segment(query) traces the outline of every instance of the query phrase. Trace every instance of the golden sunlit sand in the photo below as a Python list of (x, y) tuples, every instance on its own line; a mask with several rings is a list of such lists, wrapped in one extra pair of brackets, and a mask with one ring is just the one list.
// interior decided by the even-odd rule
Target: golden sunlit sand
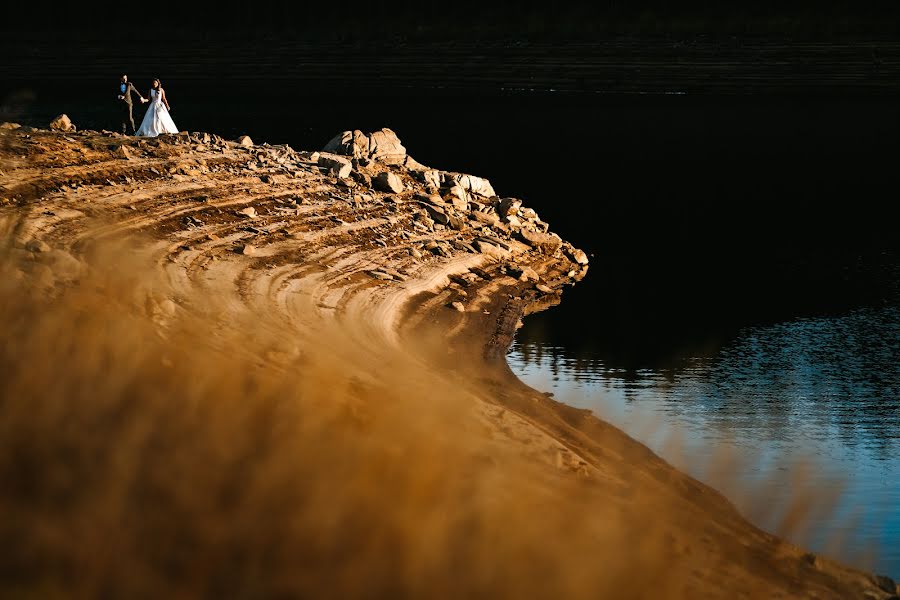
[[(12, 598), (276, 598), (407, 597), (440, 598), (891, 598), (893, 583), (809, 553), (750, 525), (722, 495), (673, 468), (642, 445), (589, 413), (560, 404), (518, 382), (501, 359), (521, 316), (559, 302), (561, 289), (587, 272), (574, 247), (548, 240), (529, 244), (513, 224), (483, 228), (468, 206), (433, 211), (415, 196), (429, 193), (414, 167), (372, 161), (358, 178), (336, 177), (309, 153), (184, 136), (146, 141), (95, 132), (62, 133), (11, 127), (0, 131), (3, 245), (0, 266), (0, 533), (3, 570), (0, 595)], [(372, 183), (383, 171), (401, 178), (402, 192), (381, 191)], [(811, 505), (799, 488), (795, 520)], [(436, 228), (435, 214), (448, 214), (448, 227)]]

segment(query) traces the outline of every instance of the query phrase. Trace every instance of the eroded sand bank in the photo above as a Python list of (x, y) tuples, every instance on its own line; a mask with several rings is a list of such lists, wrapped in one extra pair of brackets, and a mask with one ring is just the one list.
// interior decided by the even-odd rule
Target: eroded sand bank
[(227, 589), (246, 597), (331, 597), (891, 598), (895, 585), (795, 547), (750, 525), (719, 493), (674, 469), (636, 441), (588, 413), (558, 403), (517, 381), (502, 359), (522, 315), (560, 302), (561, 289), (585, 276), (588, 257), (549, 232), (536, 213), (513, 199), (500, 200), (486, 179), (424, 167), (412, 159), (391, 132), (346, 132), (328, 144), (329, 153), (226, 141), (206, 133), (141, 139), (100, 132), (57, 132), (6, 125), (0, 131), (0, 215), (4, 229), (2, 397), (0, 420), (3, 533), (12, 574), (3, 585), (20, 596), (215, 597)]

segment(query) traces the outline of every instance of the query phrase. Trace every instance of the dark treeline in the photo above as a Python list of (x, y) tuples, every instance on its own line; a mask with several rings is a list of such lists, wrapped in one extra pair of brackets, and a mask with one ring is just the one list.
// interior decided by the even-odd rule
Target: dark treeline
[(264, 0), (254, 2), (223, 0), (214, 4), (203, 2), (167, 4), (159, 10), (139, 2), (92, 8), (88, 2), (59, 3), (46, 0), (34, 0), (5, 7), (0, 27), (7, 42), (53, 33), (58, 39), (99, 38), (129, 40), (153, 38), (162, 39), (287, 36), (316, 40), (492, 39), (577, 39), (600, 35), (652, 34), (763, 35), (783, 34), (810, 37), (870, 34), (892, 34), (900, 31), (900, 3), (887, 0), (852, 1), (848, 0), (767, 0), (726, 2), (706, 0), (597, 0), (593, 2), (547, 2), (527, 1), (503, 5), (465, 1), (431, 5), (403, 0), (388, 3), (348, 4)]

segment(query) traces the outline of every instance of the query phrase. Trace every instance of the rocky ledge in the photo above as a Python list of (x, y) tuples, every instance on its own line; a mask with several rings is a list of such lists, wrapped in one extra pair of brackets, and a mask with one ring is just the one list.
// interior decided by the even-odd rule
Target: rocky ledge
[[(248, 273), (276, 267), (294, 291), (304, 289), (318, 311), (344, 311), (355, 294), (368, 298), (369, 309), (382, 302), (393, 308), (390, 315), (380, 315), (383, 337), (390, 338), (421, 321), (421, 310), (408, 309), (409, 300), (446, 320), (478, 317), (483, 356), (502, 357), (523, 312), (557, 303), (562, 287), (582, 279), (588, 270), (588, 256), (559, 237), (520, 199), (499, 196), (486, 178), (429, 168), (412, 159), (393, 130), (341, 132), (320, 151), (298, 151), (286, 145), (255, 144), (247, 135), (232, 142), (208, 133), (183, 133), (150, 139), (130, 137), (107, 131), (78, 131), (64, 114), (47, 131), (3, 123), (0, 211), (24, 220), (17, 235), (17, 246), (49, 283), (71, 279), (81, 261), (78, 245), (90, 234), (81, 223), (91, 216), (106, 221), (102, 231), (141, 232), (160, 242), (166, 263), (183, 268), (188, 280), (220, 274)], [(300, 283), (312, 263), (327, 271), (315, 275), (315, 286)], [(450, 321), (447, 332), (461, 330)]]

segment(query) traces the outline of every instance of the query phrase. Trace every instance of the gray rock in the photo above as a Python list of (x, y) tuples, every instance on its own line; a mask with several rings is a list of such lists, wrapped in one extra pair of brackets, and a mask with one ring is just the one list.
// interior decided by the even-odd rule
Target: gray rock
[(400, 177), (393, 173), (389, 172), (382, 172), (374, 179), (373, 184), (375, 188), (381, 191), (393, 193), (399, 193), (403, 191), (405, 187)]

